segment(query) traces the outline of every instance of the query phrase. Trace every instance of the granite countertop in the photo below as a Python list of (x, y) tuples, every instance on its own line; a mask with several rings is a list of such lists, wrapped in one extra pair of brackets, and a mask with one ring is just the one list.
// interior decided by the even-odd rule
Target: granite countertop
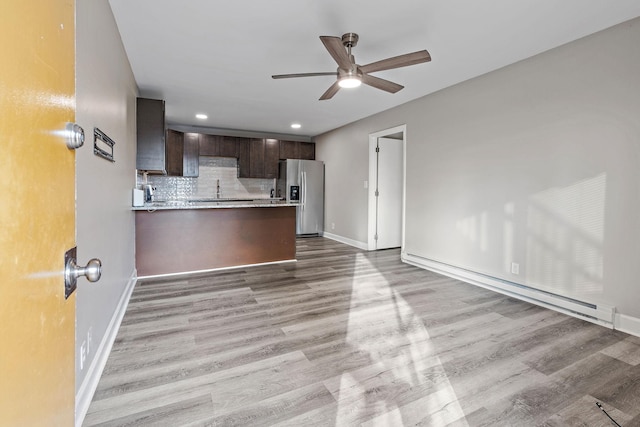
[(158, 201), (146, 203), (142, 206), (132, 207), (132, 210), (137, 211), (172, 210), (181, 209), (200, 209), (223, 208), (241, 208), (264, 207), (276, 207), (297, 206), (297, 203), (287, 203), (286, 200), (280, 199), (264, 198), (266, 199), (206, 199), (190, 200), (168, 201)]

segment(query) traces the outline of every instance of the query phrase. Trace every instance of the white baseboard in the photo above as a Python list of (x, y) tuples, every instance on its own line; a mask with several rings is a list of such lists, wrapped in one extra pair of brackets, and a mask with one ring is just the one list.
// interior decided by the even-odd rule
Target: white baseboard
[(76, 394), (75, 423), (76, 427), (81, 427), (88, 410), (99, 381), (105, 366), (127, 307), (131, 294), (135, 286), (137, 279), (137, 273), (135, 269), (132, 274), (119, 301), (106, 331), (93, 359), (90, 364), (86, 375)]
[(322, 236), (348, 245), (364, 250), (368, 250), (368, 246), (366, 242), (361, 242), (351, 239), (337, 235), (329, 233), (325, 231)]
[[(401, 256), (402, 261), (422, 268), (506, 295), (560, 312), (578, 318), (610, 328), (614, 328), (615, 307), (604, 304), (595, 304), (583, 302), (504, 280), (471, 271), (403, 252)], [(635, 327), (640, 326), (636, 323)]]
[(614, 320), (615, 329), (635, 336), (640, 337), (640, 319), (626, 315), (617, 313), (615, 315), (615, 322)]

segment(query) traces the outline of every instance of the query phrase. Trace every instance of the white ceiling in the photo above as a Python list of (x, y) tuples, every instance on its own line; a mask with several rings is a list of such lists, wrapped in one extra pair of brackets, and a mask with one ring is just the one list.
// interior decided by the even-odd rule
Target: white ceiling
[[(167, 123), (173, 124), (310, 136), (316, 135), (515, 62), (640, 15), (640, 0), (630, 0), (318, 0), (109, 0), (142, 97), (165, 98)], [(345, 32), (357, 32), (361, 39), (353, 51), (358, 64), (365, 64), (389, 57), (424, 49), (430, 52), (433, 62), (375, 73), (379, 77), (405, 85), (405, 90), (391, 94), (366, 86), (350, 90), (342, 89), (332, 100), (318, 101), (319, 96), (334, 82), (334, 76), (271, 80), (271, 74), (335, 71), (337, 66), (320, 41), (319, 35), (341, 36)], [(206, 113), (209, 118), (202, 122), (195, 118), (195, 113)], [(292, 122), (300, 122), (303, 127), (296, 132), (289, 127)]]

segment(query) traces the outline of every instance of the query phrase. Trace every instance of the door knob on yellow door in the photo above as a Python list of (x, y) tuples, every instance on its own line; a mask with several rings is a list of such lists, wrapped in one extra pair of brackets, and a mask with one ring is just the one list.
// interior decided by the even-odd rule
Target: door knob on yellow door
[(64, 272), (65, 284), (65, 299), (77, 288), (77, 278), (84, 275), (89, 282), (97, 282), (100, 278), (102, 265), (100, 260), (96, 258), (91, 259), (85, 267), (78, 266), (77, 261), (77, 248), (75, 247), (65, 253), (65, 268)]

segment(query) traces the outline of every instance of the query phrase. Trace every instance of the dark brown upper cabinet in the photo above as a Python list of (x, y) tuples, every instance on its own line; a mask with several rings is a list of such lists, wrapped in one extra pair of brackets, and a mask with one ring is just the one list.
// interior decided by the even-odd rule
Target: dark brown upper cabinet
[(201, 134), (200, 145), (200, 155), (205, 156), (228, 157), (238, 158), (238, 138), (234, 137), (213, 135)]
[(167, 175), (174, 176), (182, 176), (183, 174), (184, 141), (184, 133), (169, 129), (166, 133), (166, 169)]
[(187, 177), (199, 177), (199, 148), (200, 134), (194, 133), (184, 133), (183, 173), (182, 176)]
[(299, 147), (297, 141), (293, 141), (281, 140), (279, 150), (279, 158), (284, 160), (285, 159), (297, 159), (299, 155)]
[(200, 135), (196, 133), (184, 133), (169, 129), (166, 134), (166, 169), (167, 175), (174, 176), (195, 177), (199, 177), (199, 145)]
[(264, 142), (265, 146), (264, 165), (264, 177), (268, 179), (273, 179), (278, 178), (279, 147), (279, 141), (275, 139), (265, 139)]
[(217, 140), (218, 136), (205, 134), (200, 134), (199, 145), (199, 151), (200, 155), (205, 156), (217, 156)]
[(142, 171), (149, 171), (157, 173), (166, 173), (165, 145), (165, 102), (161, 100), (142, 98), (137, 98), (136, 118), (137, 120), (137, 145), (136, 168)]
[(279, 146), (279, 158), (284, 160), (285, 159), (296, 159), (315, 160), (315, 143), (311, 143), (298, 141), (291, 141), (281, 140)]
[(218, 139), (218, 145), (217, 152), (219, 157), (231, 157), (238, 158), (238, 139), (240, 138), (225, 136), (223, 136)]
[(277, 178), (278, 172), (279, 148), (279, 141), (274, 139), (238, 138), (238, 150), (239, 154), (238, 161), (238, 176), (241, 178), (255, 178), (272, 179)]
[(315, 160), (315, 143), (305, 142), (299, 142), (299, 159), (310, 160)]
[(250, 140), (246, 138), (240, 138), (238, 141), (238, 178), (251, 178), (251, 160), (250, 151), (251, 147)]

